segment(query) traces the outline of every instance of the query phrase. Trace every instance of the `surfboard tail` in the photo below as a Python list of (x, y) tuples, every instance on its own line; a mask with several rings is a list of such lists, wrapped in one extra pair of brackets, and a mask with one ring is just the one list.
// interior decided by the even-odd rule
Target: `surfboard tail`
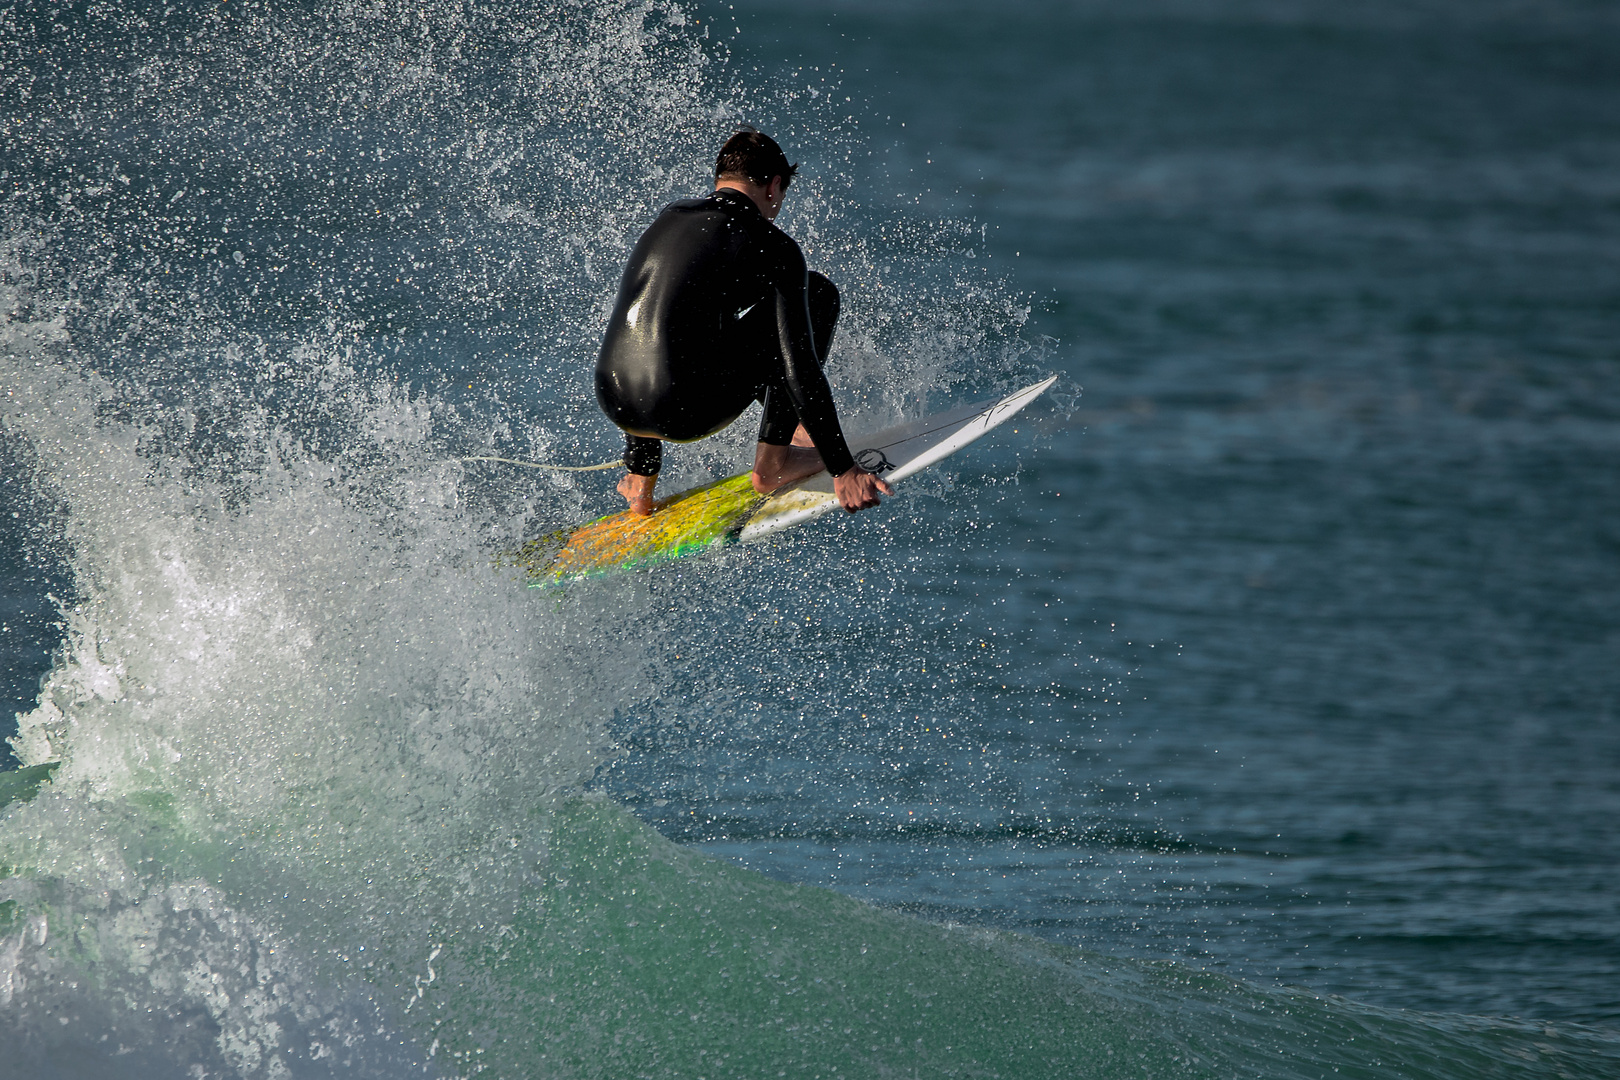
[(741, 523), (765, 498), (754, 491), (747, 472), (668, 497), (656, 503), (653, 515), (639, 516), (627, 510), (602, 517), (571, 531), (561, 530), (527, 543), (504, 564), (523, 567), (532, 585), (544, 585), (675, 558), (717, 544), (733, 540)]

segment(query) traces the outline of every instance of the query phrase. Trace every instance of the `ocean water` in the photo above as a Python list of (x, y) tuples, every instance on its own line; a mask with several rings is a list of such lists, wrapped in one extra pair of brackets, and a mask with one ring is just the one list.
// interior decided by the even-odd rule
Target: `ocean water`
[[(1614, 1077), (1620, 1068), (1620, 18), (1594, 4), (1039, 3), (399, 4), (74, 5), (21, 2), (0, 13), (0, 655), (13, 766), (61, 762), (35, 795), (0, 810), (0, 1077), (371, 1076)], [(773, 131), (804, 166), (781, 219), (847, 299), (829, 370), (848, 421), (880, 424), (1062, 372), (1047, 402), (870, 513), (813, 524), (772, 543), (558, 590), (527, 590), (492, 562), (518, 540), (613, 507), (612, 474), (560, 474), (464, 460), (481, 454), (580, 465), (619, 453), (587, 378), (622, 257), (660, 204), (701, 188), (712, 150), (739, 120)], [(665, 486), (706, 481), (747, 459), (749, 423), (667, 457)]]

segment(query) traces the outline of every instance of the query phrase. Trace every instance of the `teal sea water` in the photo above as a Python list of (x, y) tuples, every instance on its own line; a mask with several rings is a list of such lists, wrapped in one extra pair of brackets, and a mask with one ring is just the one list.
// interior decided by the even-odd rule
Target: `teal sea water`
[[(0, 11), (0, 662), (11, 753), (0, 786), (0, 1077), (1614, 1077), (1620, 1068), (1620, 614), (1620, 21), (1603, 5), (1214, 3), (840, 4), (42, 4)], [(589, 365), (627, 246), (664, 201), (701, 189), (712, 148), (741, 120), (774, 132), (804, 168), (781, 220), (846, 295), (830, 370), (846, 418), (882, 424), (1061, 372), (1050, 402), (910, 486), (882, 509), (669, 568), (536, 593), (491, 565), (506, 546), (612, 506), (611, 479), (464, 461), (474, 455), (588, 464), (620, 450), (590, 397)], [(750, 424), (667, 456), (671, 489), (729, 472), (748, 452)]]

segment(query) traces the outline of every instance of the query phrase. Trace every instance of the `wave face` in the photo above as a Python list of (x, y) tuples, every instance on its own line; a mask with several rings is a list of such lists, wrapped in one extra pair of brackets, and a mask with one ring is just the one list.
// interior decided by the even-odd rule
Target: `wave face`
[[(586, 787), (641, 716), (675, 707), (738, 721), (737, 685), (781, 678), (769, 653), (855, 609), (881, 624), (887, 593), (874, 586), (803, 631), (772, 613), (830, 572), (860, 574), (858, 552), (740, 551), (672, 574), (611, 579), (537, 596), (491, 566), (496, 552), (603, 504), (603, 482), (500, 472), (471, 455), (579, 463), (616, 454), (584, 377), (626, 247), (658, 204), (701, 186), (705, 153), (741, 118), (772, 126), (834, 169), (796, 184), (790, 229), (851, 288), (834, 364), (857, 420), (912, 415), (936, 391), (1008, 385), (1027, 375), (1019, 301), (971, 262), (972, 230), (851, 203), (863, 144), (839, 107), (814, 95), (734, 88), (709, 24), (673, 2), (580, 5), (225, 4), (201, 13), (115, 3), (77, 11), (24, 2), (1, 14), (6, 107), (0, 445), (27, 562), (53, 581), (63, 618), (61, 649), (11, 745), (23, 766), (61, 763), (36, 797), (0, 809), (0, 1076), (129, 1077), (970, 1075), (1388, 1075), (1602, 1075), (1616, 1064), (1613, 1041), (1579, 1027), (1404, 1016), (1255, 987), (1173, 965), (1115, 960), (1003, 934), (922, 923), (824, 891), (780, 884), (674, 845)], [(802, 717), (884, 694), (872, 675), (818, 688), (812, 669), (791, 678)], [(669, 483), (708, 478), (744, 450), (747, 423), (673, 462)], [(886, 664), (927, 671), (929, 643), (896, 635)]]

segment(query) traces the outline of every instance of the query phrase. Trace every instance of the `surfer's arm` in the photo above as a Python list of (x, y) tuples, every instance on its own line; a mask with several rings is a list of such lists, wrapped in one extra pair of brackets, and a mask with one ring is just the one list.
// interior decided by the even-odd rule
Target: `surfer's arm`
[(815, 350), (808, 303), (807, 268), (802, 254), (795, 244), (783, 234), (776, 267), (775, 297), (779, 346), (783, 364), (784, 386), (802, 424), (814, 443), (828, 472), (836, 477), (854, 468), (854, 461), (843, 435), (830, 388)]

